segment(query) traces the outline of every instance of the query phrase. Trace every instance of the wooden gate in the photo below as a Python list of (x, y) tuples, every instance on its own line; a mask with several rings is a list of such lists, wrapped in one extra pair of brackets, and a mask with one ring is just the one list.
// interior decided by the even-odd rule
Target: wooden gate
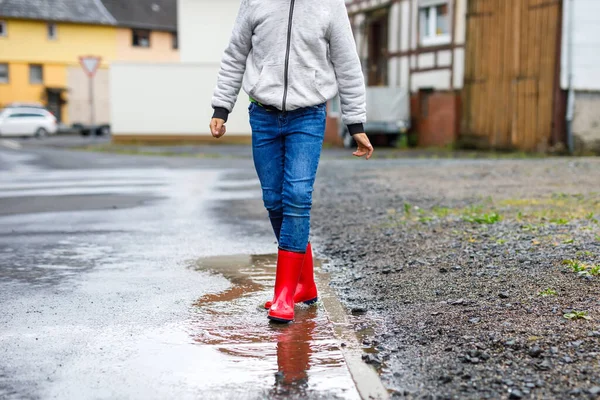
[(465, 83), (462, 95), (461, 141), (466, 144), (498, 149), (518, 149), (527, 151), (544, 150), (552, 141), (555, 102), (558, 96), (562, 7), (562, 0), (468, 0), (465, 72)]

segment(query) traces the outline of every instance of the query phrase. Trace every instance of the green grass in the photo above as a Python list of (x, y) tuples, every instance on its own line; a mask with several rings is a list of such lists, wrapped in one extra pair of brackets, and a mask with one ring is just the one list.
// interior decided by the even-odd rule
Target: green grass
[(559, 295), (557, 294), (559, 293), (555, 290), (550, 288), (548, 288), (544, 290), (539, 292), (538, 295), (542, 297), (555, 296)]
[(568, 267), (572, 272), (577, 273), (581, 275), (588, 276), (600, 276), (600, 265), (590, 264), (585, 263), (577, 260), (564, 260), (562, 263)]
[(566, 313), (562, 316), (566, 319), (573, 320), (585, 319), (583, 320), (591, 320), (591, 317), (589, 316), (587, 311), (571, 311), (573, 312)]
[(490, 213), (470, 213), (463, 216), (463, 220), (471, 223), (484, 224), (493, 224), (500, 221), (501, 219), (500, 215), (494, 211)]

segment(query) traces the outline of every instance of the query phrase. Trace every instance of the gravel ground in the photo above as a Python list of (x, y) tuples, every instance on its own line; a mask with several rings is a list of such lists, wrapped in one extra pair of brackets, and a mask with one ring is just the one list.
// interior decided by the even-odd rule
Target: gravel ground
[(407, 160), (364, 162), (352, 167), (334, 162), (322, 166), (315, 194), (313, 225), (318, 252), (332, 261), (328, 266), (334, 287), (355, 316), (355, 323), (371, 353), (364, 358), (380, 369), (384, 382), (396, 398), (459, 399), (470, 398), (533, 398), (537, 399), (596, 398), (600, 396), (600, 220), (600, 159), (551, 158), (534, 160)]

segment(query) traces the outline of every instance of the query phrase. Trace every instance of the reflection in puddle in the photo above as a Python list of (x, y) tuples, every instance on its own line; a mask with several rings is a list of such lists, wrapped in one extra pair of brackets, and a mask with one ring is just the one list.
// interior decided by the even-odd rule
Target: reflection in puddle
[(207, 390), (224, 394), (223, 390), (229, 391), (233, 388), (245, 398), (299, 398), (355, 399), (359, 398), (328, 319), (320, 306), (296, 305), (296, 320), (290, 324), (275, 324), (267, 322), (266, 311), (260, 307), (272, 294), (275, 273), (276, 255), (248, 256), (207, 257), (192, 265), (194, 269), (221, 274), (231, 282), (231, 286), (222, 292), (203, 296), (193, 304), (193, 316), (191, 320), (190, 333), (195, 343), (214, 348), (219, 358), (225, 356), (228, 367), (229, 383), (208, 382)]

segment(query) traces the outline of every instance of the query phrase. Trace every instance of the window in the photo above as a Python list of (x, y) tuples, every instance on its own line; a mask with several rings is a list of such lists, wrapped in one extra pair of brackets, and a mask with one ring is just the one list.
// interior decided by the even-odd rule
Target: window
[(419, 8), (419, 26), (420, 40), (422, 45), (437, 45), (449, 43), (451, 39), (450, 34), (450, 24), (449, 5), (447, 1), (423, 1), (424, 5)]
[(4, 21), (0, 21), (0, 37), (6, 37), (7, 35), (7, 31), (6, 22)]
[(56, 40), (57, 38), (57, 27), (55, 23), (48, 23), (47, 26), (47, 36), (49, 40)]
[(172, 32), (172, 47), (173, 49), (177, 49), (179, 48), (178, 41), (178, 35), (175, 31), (173, 34)]
[(9, 71), (8, 64), (4, 63), (0, 63), (0, 83), (8, 83), (9, 81)]
[(9, 115), (8, 118), (44, 118), (44, 116), (43, 114), (35, 113), (21, 112), (23, 113), (17, 113)]
[(35, 65), (33, 64), (29, 66), (29, 78), (30, 84), (43, 84), (43, 69), (42, 65)]
[(148, 30), (142, 30), (136, 29), (138, 30), (132, 30), (132, 45), (135, 47), (143, 47), (147, 48), (150, 47), (150, 31)]

